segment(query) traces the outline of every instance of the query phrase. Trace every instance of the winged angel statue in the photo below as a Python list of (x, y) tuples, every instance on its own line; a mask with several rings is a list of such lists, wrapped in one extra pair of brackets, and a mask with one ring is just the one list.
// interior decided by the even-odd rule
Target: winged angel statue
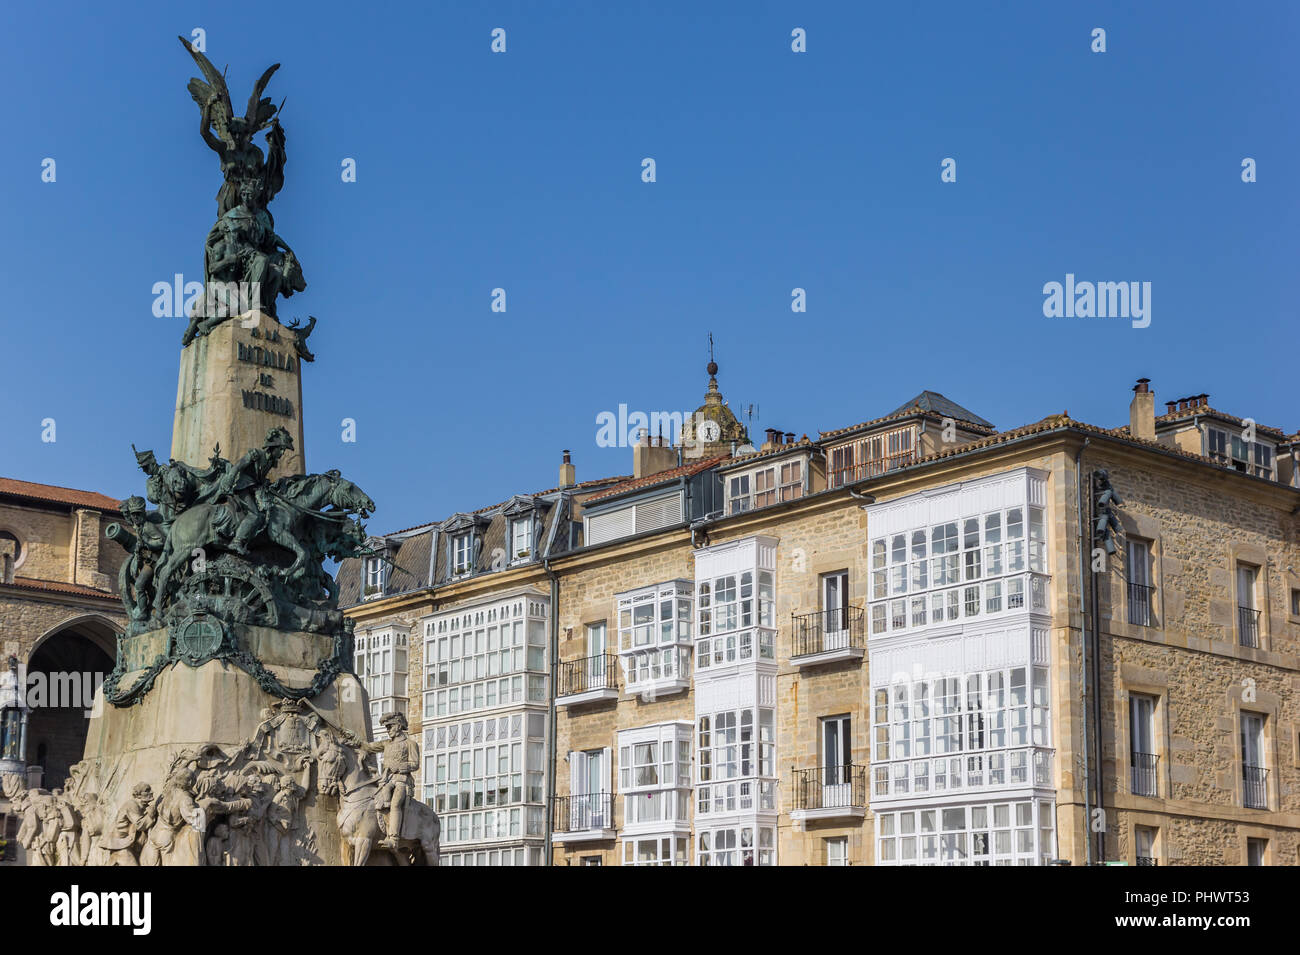
[[(255, 85), (243, 117), (235, 116), (228, 88), (224, 77), (204, 54), (183, 37), (178, 38), (196, 62), (205, 79), (191, 78), (187, 88), (201, 111), (201, 135), (205, 142), (219, 157), (224, 181), (217, 195), (219, 218), (239, 204), (239, 184), (249, 180), (257, 186), (259, 204), (264, 210), (284, 184), (285, 138), (273, 100), (262, 95), (280, 64), (274, 64), (265, 70)], [(257, 134), (268, 129), (269, 159), (253, 141)]]
[[(217, 195), (218, 218), (205, 243), (205, 302), (191, 314), (183, 345), (206, 333), (226, 319), (256, 308), (275, 318), (277, 296), (288, 296), (307, 288), (299, 262), (287, 243), (274, 232), (274, 220), (267, 206), (284, 185), (285, 136), (278, 117), (280, 110), (263, 94), (279, 63), (267, 68), (254, 86), (243, 117), (235, 115), (225, 78), (204, 54), (182, 37), (178, 38), (204, 76), (190, 79), (188, 89), (201, 111), (201, 138), (219, 156), (223, 182)], [(265, 129), (268, 152), (265, 156), (253, 139)]]

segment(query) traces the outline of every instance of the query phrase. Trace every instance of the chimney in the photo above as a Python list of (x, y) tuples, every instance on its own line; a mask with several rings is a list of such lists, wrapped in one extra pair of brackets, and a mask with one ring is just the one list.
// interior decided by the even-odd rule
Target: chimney
[(678, 452), (661, 438), (652, 438), (647, 429), (639, 429), (636, 443), (634, 447), (633, 476), (638, 479), (672, 469), (678, 465)]
[(1134, 395), (1130, 405), (1130, 435), (1138, 440), (1156, 441), (1155, 428), (1154, 396), (1149, 387), (1149, 379), (1140, 377), (1133, 389)]
[(571, 461), (571, 452), (568, 448), (563, 451), (563, 460), (559, 470), (558, 485), (562, 488), (566, 488), (574, 486), (576, 482), (576, 471), (574, 466)]
[(789, 445), (794, 443), (794, 439), (795, 437), (793, 432), (786, 432), (784, 436), (785, 440), (785, 444)]
[(1171, 414), (1175, 412), (1177, 405), (1177, 401), (1166, 401), (1166, 414)]

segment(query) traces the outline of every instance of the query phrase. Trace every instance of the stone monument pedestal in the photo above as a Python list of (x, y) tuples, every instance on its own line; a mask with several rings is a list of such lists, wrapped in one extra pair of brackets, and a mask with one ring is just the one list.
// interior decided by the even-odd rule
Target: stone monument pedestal
[[(128, 802), (135, 784), (150, 782), (156, 793), (182, 754), (204, 753), (203, 760), (221, 770), (220, 759), (234, 757), (261, 733), (266, 743), (229, 767), (230, 776), (247, 772), (249, 762), (262, 766), (265, 780), (290, 776), (306, 791), (298, 805), (296, 848), (297, 864), (337, 865), (345, 863), (338, 823), (339, 796), (318, 791), (320, 767), (312, 758), (295, 759), (311, 755), (315, 733), (300, 732), (297, 739), (281, 740), (266, 726), (275, 705), (284, 701), (264, 691), (252, 675), (229, 661), (209, 660), (194, 668), (177, 661), (158, 674), (153, 685), (134, 706), (118, 707), (105, 701), (102, 688), (95, 699), (78, 786), (80, 792), (96, 794), (101, 807), (118, 807)], [(252, 650), (270, 672), (286, 686), (308, 686), (329, 639), (317, 634), (250, 628), (240, 647)], [(367, 742), (370, 738), (369, 704), (363, 687), (354, 675), (343, 672), (320, 694), (302, 703), (301, 715), (306, 723), (318, 721), (317, 732), (347, 732)], [(150, 648), (168, 639), (166, 629), (123, 638), (124, 650)], [(118, 685), (128, 691), (147, 671), (127, 671)], [(387, 860), (377, 854), (372, 861)]]
[(229, 318), (208, 332), (193, 339), (181, 352), (171, 457), (196, 467), (206, 467), (215, 444), (220, 443), (222, 456), (234, 461), (251, 448), (260, 447), (270, 427), (286, 427), (293, 439), (293, 449), (285, 453), (270, 477), (304, 473), (301, 368), (301, 357), (296, 348), (297, 332), (258, 310), (237, 318)]

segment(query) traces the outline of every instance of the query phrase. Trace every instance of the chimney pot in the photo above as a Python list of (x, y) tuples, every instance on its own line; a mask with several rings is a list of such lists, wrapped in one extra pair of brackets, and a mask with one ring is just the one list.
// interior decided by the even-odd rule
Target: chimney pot
[(790, 432), (786, 432), (784, 438), (785, 436), (785, 444), (789, 445), (794, 442), (794, 433)]
[(1166, 404), (1167, 409), (1166, 414), (1172, 414), (1176, 410), (1177, 402), (1175, 401), (1167, 401)]
[(1149, 391), (1149, 385), (1150, 379), (1146, 378), (1139, 378), (1133, 390), (1136, 392), (1144, 393)]

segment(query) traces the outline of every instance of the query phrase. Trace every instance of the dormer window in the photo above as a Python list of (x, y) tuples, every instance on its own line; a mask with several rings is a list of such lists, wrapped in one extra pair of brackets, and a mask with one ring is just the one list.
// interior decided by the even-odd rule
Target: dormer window
[(798, 458), (784, 463), (772, 465), (752, 472), (731, 477), (727, 485), (727, 510), (730, 515), (803, 497), (803, 458)]
[(1207, 428), (1207, 447), (1209, 456), (1214, 462), (1226, 467), (1230, 467), (1240, 472), (1271, 480), (1274, 476), (1273, 465), (1273, 446), (1257, 441), (1248, 441), (1239, 435), (1231, 434), (1219, 428)]
[(510, 524), (510, 555), (512, 562), (519, 562), (527, 560), (532, 556), (532, 536), (533, 522), (530, 516), (513, 520)]
[(382, 557), (372, 556), (365, 559), (365, 583), (363, 595), (365, 599), (371, 599), (383, 596), (386, 580), (386, 562)]
[(452, 575), (457, 576), (468, 574), (472, 569), (473, 533), (466, 532), (454, 536), (452, 540)]

